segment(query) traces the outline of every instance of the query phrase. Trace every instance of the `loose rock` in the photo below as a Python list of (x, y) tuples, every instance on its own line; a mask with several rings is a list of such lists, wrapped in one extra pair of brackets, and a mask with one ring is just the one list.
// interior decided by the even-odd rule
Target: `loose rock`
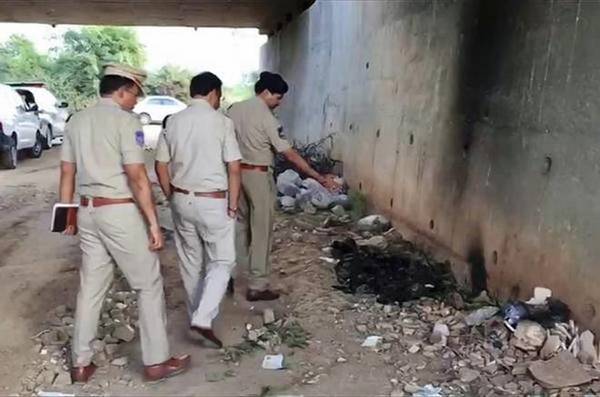
[(390, 221), (382, 215), (371, 215), (361, 219), (357, 222), (357, 226), (358, 230), (375, 232), (380, 231), (385, 231), (389, 229), (391, 225)]
[(446, 345), (448, 336), (451, 334), (447, 325), (442, 323), (435, 323), (432, 333), (429, 339), (430, 343), (435, 344), (439, 344)]
[(596, 349), (594, 345), (594, 335), (591, 331), (587, 330), (580, 335), (579, 342), (579, 352), (578, 357), (581, 362), (585, 364), (593, 364), (597, 361), (598, 357)]
[(387, 240), (382, 236), (375, 236), (368, 239), (360, 240), (356, 241), (357, 245), (361, 247), (372, 247), (384, 250), (387, 248), (388, 244)]
[(478, 326), (498, 313), (499, 308), (494, 306), (487, 306), (476, 310), (470, 313), (464, 320), (467, 325), (472, 326)]
[(480, 374), (479, 372), (468, 368), (461, 368), (459, 371), (459, 376), (461, 381), (465, 383), (470, 383), (479, 378)]
[(554, 389), (558, 389), (585, 384), (591, 382), (593, 378), (590, 375), (576, 359), (570, 353), (562, 351), (554, 358), (547, 361), (535, 361), (529, 366), (529, 370), (535, 379), (543, 386)]
[(335, 205), (331, 210), (331, 212), (335, 215), (339, 217), (345, 216), (346, 215), (346, 211), (343, 206), (339, 205)]
[(526, 351), (537, 351), (544, 344), (546, 337), (546, 330), (539, 324), (525, 319), (518, 324), (513, 337), (511, 340), (511, 344), (520, 349)]
[(118, 367), (123, 367), (127, 365), (128, 363), (128, 358), (126, 357), (120, 357), (111, 361), (111, 364)]
[(263, 323), (266, 325), (270, 324), (275, 322), (275, 315), (273, 310), (269, 308), (263, 310)]
[(123, 324), (123, 325), (118, 326), (115, 330), (113, 334), (114, 337), (120, 340), (127, 342), (129, 342), (133, 340), (135, 336), (135, 331), (131, 326), (127, 324)]
[(546, 340), (540, 352), (540, 357), (545, 360), (550, 358), (555, 355), (558, 351), (562, 343), (560, 337), (557, 335), (549, 335)]

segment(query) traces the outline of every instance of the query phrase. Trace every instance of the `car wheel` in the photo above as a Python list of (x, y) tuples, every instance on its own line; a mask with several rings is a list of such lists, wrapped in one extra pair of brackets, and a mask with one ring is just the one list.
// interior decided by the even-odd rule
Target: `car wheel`
[(6, 151), (0, 153), (0, 159), (3, 167), (7, 169), (15, 169), (17, 165), (18, 155), (17, 147), (17, 143), (15, 139), (10, 139), (10, 145)]
[(152, 120), (150, 115), (146, 113), (141, 113), (139, 116), (139, 118), (140, 122), (144, 125), (150, 124)]
[(43, 134), (43, 147), (44, 149), (48, 149), (52, 148), (53, 144), (53, 138), (54, 140), (52, 126), (50, 125), (46, 125), (45, 130), (45, 134)]
[(37, 158), (41, 157), (43, 150), (43, 138), (39, 132), (36, 135), (36, 141), (33, 147), (28, 151), (29, 157), (33, 158)]

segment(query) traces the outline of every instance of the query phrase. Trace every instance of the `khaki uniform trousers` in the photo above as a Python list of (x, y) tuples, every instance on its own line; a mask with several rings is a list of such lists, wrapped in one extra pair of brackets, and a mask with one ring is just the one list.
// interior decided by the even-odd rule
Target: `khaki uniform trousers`
[(276, 193), (272, 172), (265, 172), (257, 170), (242, 170), (242, 195), (239, 206), (239, 222), (237, 223), (236, 238), (238, 263), (249, 264), (249, 289), (264, 290), (269, 288), (269, 276), (271, 267), (270, 258), (270, 253), (272, 245), (272, 240)]
[(72, 351), (74, 366), (86, 366), (90, 364), (93, 354), (90, 344), (95, 338), (101, 310), (105, 296), (113, 281), (113, 269), (116, 262), (131, 286), (138, 294), (140, 335), (142, 355), (144, 365), (152, 365), (164, 362), (170, 357), (167, 336), (164, 291), (158, 256), (149, 250), (147, 228), (140, 212), (135, 204), (117, 204), (93, 208), (91, 202), (88, 207), (80, 207), (78, 214), (78, 223), (82, 256), (82, 264), (80, 270), (80, 286), (77, 298), (77, 303)]
[(225, 294), (230, 277), (235, 264), (235, 220), (227, 215), (228, 200), (224, 199), (205, 197), (197, 197), (192, 194), (183, 194), (175, 192), (171, 200), (171, 205), (175, 229), (175, 239), (181, 274), (187, 295), (187, 305), (192, 325), (204, 328), (212, 328), (212, 322), (217, 316), (219, 312), (219, 306)]

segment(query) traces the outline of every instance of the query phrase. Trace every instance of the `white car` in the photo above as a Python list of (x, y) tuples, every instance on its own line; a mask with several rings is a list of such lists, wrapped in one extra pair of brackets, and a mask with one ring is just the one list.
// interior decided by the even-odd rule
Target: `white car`
[(133, 111), (139, 115), (142, 124), (161, 123), (167, 116), (178, 112), (185, 109), (187, 105), (175, 98), (168, 96), (148, 96), (136, 105)]
[(68, 109), (68, 103), (64, 102), (59, 102), (55, 96), (47, 89), (43, 83), (7, 83), (11, 86), (25, 99), (26, 104), (30, 107), (37, 105), (38, 110), (38, 114), (42, 122), (42, 128), (41, 132), (44, 139), (44, 148), (49, 149), (52, 145), (54, 140), (60, 142), (63, 136), (67, 119), (69, 116)]
[(11, 87), (0, 83), (0, 158), (2, 165), (6, 168), (13, 169), (17, 167), (18, 151), (26, 150), (28, 155), (33, 158), (38, 158), (42, 155), (43, 147), (43, 138), (41, 134), (41, 122), (36, 110), (27, 106), (19, 94)]

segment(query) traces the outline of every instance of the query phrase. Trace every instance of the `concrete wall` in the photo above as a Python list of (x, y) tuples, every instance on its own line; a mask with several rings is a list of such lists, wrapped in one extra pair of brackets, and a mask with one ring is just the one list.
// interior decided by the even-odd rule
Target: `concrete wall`
[(595, 1), (484, 0), (446, 1), (320, 1), (269, 39), (262, 52), (263, 68), (280, 72), (292, 83), (279, 115), (292, 139), (305, 143), (336, 132), (335, 147), (344, 163), (345, 175), (352, 187), (365, 192), (376, 209), (391, 216), (397, 224), (419, 233), (468, 263), (458, 274), (478, 289), (486, 288), (499, 297), (528, 297), (535, 285), (545, 285), (572, 307), (578, 320), (600, 331), (600, 161), (600, 3)]

